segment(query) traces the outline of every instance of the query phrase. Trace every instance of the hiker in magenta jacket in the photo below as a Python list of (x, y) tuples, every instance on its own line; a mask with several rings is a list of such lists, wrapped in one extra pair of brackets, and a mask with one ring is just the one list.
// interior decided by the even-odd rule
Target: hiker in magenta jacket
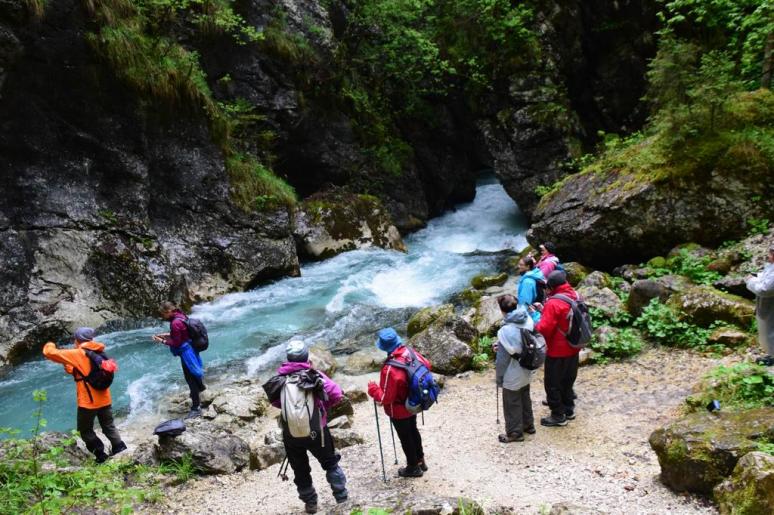
[(541, 270), (543, 276), (547, 278), (551, 272), (555, 270), (559, 261), (558, 257), (555, 256), (556, 246), (550, 242), (545, 242), (539, 246), (540, 256), (541, 256), (537, 263), (537, 267)]
[[(320, 411), (322, 431), (303, 438), (293, 437), (287, 430), (283, 429), (283, 441), (288, 461), (294, 473), (294, 479), (299, 497), (305, 504), (305, 512), (311, 514), (316, 513), (318, 497), (313, 484), (307, 451), (311, 453), (318, 461), (323, 469), (337, 503), (342, 503), (348, 500), (348, 492), (346, 488), (346, 477), (339, 464), (341, 456), (335, 451), (334, 442), (327, 424), (327, 411), (343, 399), (342, 389), (322, 372), (314, 369), (323, 380), (323, 388), (328, 400), (319, 399), (315, 394), (315, 399)], [(278, 368), (278, 376), (286, 376), (303, 372), (314, 368), (309, 359), (308, 349), (302, 340), (292, 340), (286, 346), (287, 361)], [(271, 400), (274, 407), (281, 407), (281, 395), (279, 399)]]
[(555, 270), (547, 278), (548, 296), (545, 306), (538, 306), (542, 313), (536, 328), (546, 339), (547, 355), (545, 364), (544, 383), (548, 403), (551, 410), (551, 417), (541, 418), (541, 425), (550, 427), (567, 425), (567, 421), (575, 418), (573, 387), (577, 377), (579, 349), (572, 348), (565, 335), (569, 330), (568, 314), (571, 308), (569, 304), (553, 296), (562, 295), (574, 301), (578, 299), (578, 295), (567, 282), (565, 272)]
[[(399, 468), (398, 473), (400, 477), (421, 477), (427, 469), (425, 462), (421, 436), (417, 427), (417, 416), (406, 409), (405, 404), (409, 394), (408, 376), (406, 370), (394, 367), (385, 362), (380, 375), (380, 384), (369, 382), (368, 393), (376, 402), (382, 405), (397, 433), (407, 461), (407, 467)], [(403, 345), (402, 341), (393, 328), (386, 328), (379, 331), (376, 347), (387, 353), (387, 361), (392, 359), (403, 362), (409, 362), (408, 349)], [(420, 353), (415, 353), (418, 359), (431, 371), (431, 365)]]

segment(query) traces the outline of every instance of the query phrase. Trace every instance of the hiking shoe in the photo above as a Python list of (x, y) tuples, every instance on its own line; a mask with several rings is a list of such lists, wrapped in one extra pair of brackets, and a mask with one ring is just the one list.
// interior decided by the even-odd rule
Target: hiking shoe
[(542, 400), (541, 404), (544, 406), (549, 406), (549, 404), (547, 400)]
[(536, 432), (536, 428), (533, 426), (524, 429), (524, 433), (531, 434), (535, 434)]
[(126, 443), (122, 442), (121, 443), (111, 449), (111, 451), (110, 456), (114, 456), (119, 453), (127, 449)]
[(318, 511), (318, 507), (316, 502), (312, 502), (314, 503), (306, 503), (305, 506), (305, 513), (310, 514), (314, 514)]
[(104, 462), (108, 460), (109, 456), (103, 451), (95, 455), (95, 459), (98, 464), (104, 463)]
[(188, 415), (184, 418), (185, 420), (197, 418), (201, 416), (202, 412), (200, 408), (194, 408), (196, 409), (191, 409)]
[(552, 414), (551, 416), (547, 417), (541, 418), (541, 425), (548, 427), (552, 427), (567, 426), (567, 420), (565, 416), (557, 417)]
[(414, 467), (403, 467), (398, 469), (398, 476), (406, 478), (421, 477), (423, 476), (423, 472), (420, 466), (418, 465)]
[(568, 420), (573, 420), (577, 417), (576, 416), (573, 409), (573, 411), (566, 411), (565, 414), (565, 418)]
[(338, 504), (342, 504), (347, 502), (348, 500), (348, 496), (347, 496), (340, 498), (336, 498), (336, 503)]
[(205, 385), (202, 383), (199, 387), (199, 392), (203, 392), (207, 389), (206, 385)]
[(524, 436), (515, 434), (499, 434), (498, 439), (501, 443), (520, 442), (524, 442)]
[(424, 473), (428, 471), (428, 468), (423, 458), (421, 461), (419, 461), (418, 465)]
[(774, 357), (770, 355), (755, 359), (755, 363), (758, 365), (769, 367), (770, 366), (774, 366)]

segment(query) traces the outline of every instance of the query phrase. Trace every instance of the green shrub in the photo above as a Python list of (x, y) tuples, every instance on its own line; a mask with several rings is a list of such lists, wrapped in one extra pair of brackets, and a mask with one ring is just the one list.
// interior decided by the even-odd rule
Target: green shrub
[(591, 306), (590, 311), (593, 328), (596, 329), (603, 326), (624, 327), (630, 326), (633, 320), (631, 315), (625, 310), (619, 310), (610, 316), (606, 311)]
[(494, 341), (494, 338), (487, 336), (481, 336), (473, 342), (471, 346), (474, 354), (473, 363), (474, 368), (478, 370), (483, 370), (493, 361), (495, 354), (492, 349), (492, 345)]
[(664, 261), (650, 261), (661, 266), (649, 266), (648, 268), (650, 277), (658, 277), (666, 275), (675, 274), (687, 277), (697, 284), (705, 284), (710, 285), (722, 277), (720, 273), (710, 270), (706, 267), (714, 260), (711, 256), (707, 256), (699, 257), (694, 255), (687, 249), (681, 249), (677, 255)]
[(684, 348), (707, 349), (707, 340), (712, 331), (707, 329), (696, 326), (680, 319), (679, 315), (669, 307), (657, 299), (652, 299), (639, 318), (634, 322), (634, 326), (645, 331), (648, 338), (662, 345)]
[(594, 353), (592, 356), (593, 362), (603, 364), (613, 360), (626, 358), (638, 354), (642, 349), (643, 344), (641, 336), (637, 330), (630, 328), (622, 328), (606, 336), (606, 342), (602, 343), (597, 337), (593, 338), (590, 346)]
[[(0, 506), (4, 513), (65, 513), (106, 512), (131, 513), (139, 503), (155, 502), (161, 499), (154, 469), (137, 465), (121, 460), (111, 460), (102, 464), (91, 462), (77, 468), (60, 468), (67, 465), (61, 457), (65, 447), (57, 446), (44, 448), (38, 444), (40, 433), (47, 423), (42, 416), (42, 408), (46, 400), (46, 391), (37, 390), (32, 394), (37, 406), (33, 415), (34, 423), (31, 439), (11, 439), (3, 442), (4, 457), (0, 464)], [(72, 439), (64, 442), (63, 446), (72, 445), (75, 435)], [(7, 434), (15, 431), (2, 430)]]
[(749, 233), (752, 237), (752, 235), (760, 234), (764, 235), (768, 234), (768, 230), (770, 225), (770, 221), (766, 218), (760, 219), (751, 218), (746, 221), (749, 229)]
[(701, 409), (712, 400), (719, 400), (723, 408), (738, 408), (747, 409), (768, 406), (774, 406), (774, 374), (770, 373), (765, 367), (749, 363), (739, 363), (729, 366), (719, 366), (711, 371), (705, 376), (703, 388), (701, 392), (688, 398), (687, 403), (697, 409)]

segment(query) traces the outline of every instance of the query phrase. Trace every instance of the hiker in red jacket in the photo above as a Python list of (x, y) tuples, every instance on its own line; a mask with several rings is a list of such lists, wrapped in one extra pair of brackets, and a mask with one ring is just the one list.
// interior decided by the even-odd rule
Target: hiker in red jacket
[(548, 295), (545, 306), (536, 305), (541, 312), (541, 317), (536, 329), (546, 338), (547, 354), (545, 363), (544, 384), (551, 415), (541, 419), (541, 425), (550, 427), (567, 425), (567, 421), (575, 418), (573, 386), (577, 376), (579, 350), (570, 345), (566, 337), (570, 324), (569, 317), (571, 306), (556, 296), (564, 296), (574, 301), (578, 300), (578, 295), (568, 283), (564, 271), (554, 271), (549, 274), (547, 281)]
[[(406, 370), (395, 367), (385, 362), (380, 375), (380, 384), (370, 381), (368, 387), (368, 394), (378, 403), (382, 405), (397, 433), (408, 465), (399, 469), (397, 474), (401, 477), (421, 477), (427, 469), (425, 462), (421, 436), (417, 427), (417, 416), (404, 407), (409, 394), (408, 376)], [(406, 363), (410, 362), (409, 351), (393, 328), (386, 328), (379, 331), (376, 347), (387, 353), (387, 359), (399, 361)], [(432, 365), (422, 356), (415, 352), (418, 359), (430, 370)]]

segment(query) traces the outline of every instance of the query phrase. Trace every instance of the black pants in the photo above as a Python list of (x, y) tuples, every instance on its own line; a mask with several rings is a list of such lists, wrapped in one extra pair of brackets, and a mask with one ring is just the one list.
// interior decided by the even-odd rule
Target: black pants
[(391, 421), (399, 438), (404, 454), (405, 454), (408, 467), (416, 467), (420, 461), (424, 461), (424, 454), (422, 444), (422, 439), (417, 427), (417, 416), (415, 415), (405, 419), (397, 419), (391, 418)]
[(566, 414), (574, 412), (574, 401), (573, 388), (577, 375), (579, 359), (577, 354), (571, 357), (557, 358), (547, 357), (545, 363), (545, 369), (544, 382), (548, 404), (552, 414), (560, 418)]
[(204, 388), (202, 379), (192, 374), (187, 367), (184, 361), (181, 358), (181, 363), (185, 379), (188, 385), (192, 402), (192, 406), (191, 409), (198, 409), (200, 406), (200, 393)]
[(347, 500), (348, 493), (346, 487), (346, 476), (339, 465), (340, 455), (336, 453), (333, 440), (327, 425), (323, 431), (324, 442), (321, 442), (321, 435), (317, 434), (315, 438), (295, 438), (283, 431), (283, 439), (287, 457), (294, 474), (294, 479), (300, 499), (306, 503), (317, 503), (317, 495), (313, 485), (307, 451), (315, 457), (326, 472), (326, 478), (329, 483), (334, 496), (337, 501)]
[(506, 434), (510, 435), (523, 436), (524, 429), (534, 429), (534, 422), (530, 392), (530, 386), (529, 384), (516, 391), (514, 391), (503, 388), (502, 393), (503, 410), (505, 420)]
[(104, 444), (94, 431), (94, 419), (97, 418), (103, 433), (109, 440), (113, 450), (124, 444), (113, 420), (112, 407), (113, 406), (109, 405), (98, 409), (90, 409), (78, 407), (77, 414), (77, 429), (88, 450), (96, 456), (98, 456), (104, 453)]

